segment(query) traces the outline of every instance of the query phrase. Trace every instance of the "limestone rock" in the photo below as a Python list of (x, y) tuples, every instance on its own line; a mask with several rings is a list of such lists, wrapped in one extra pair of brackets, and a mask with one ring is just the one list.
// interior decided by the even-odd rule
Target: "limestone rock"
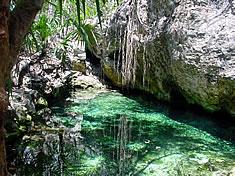
[(74, 71), (78, 71), (84, 74), (86, 73), (86, 65), (85, 61), (79, 61), (81, 60), (75, 61), (75, 59), (72, 63), (72, 68)]
[(39, 118), (46, 120), (44, 121), (49, 121), (51, 114), (48, 110), (50, 103), (62, 97), (65, 97), (68, 93), (68, 89), (72, 73), (69, 68), (63, 65), (62, 61), (53, 57), (49, 58), (48, 56), (42, 57), (37, 53), (31, 56), (32, 57), (21, 55), (19, 59), (20, 61), (15, 66), (12, 71), (12, 78), (13, 84), (12, 93), (10, 94), (9, 101), (10, 105), (8, 109), (14, 113), (10, 114), (16, 114), (17, 117), (15, 118), (19, 126), (20, 125), (25, 126), (25, 121), (30, 122), (34, 120), (35, 113)]
[(73, 76), (72, 80), (72, 84), (74, 88), (83, 89), (93, 88), (97, 89), (101, 89), (105, 87), (100, 81), (97, 77), (93, 76), (80, 75), (76, 73)]
[[(163, 100), (170, 101), (175, 91), (180, 92), (190, 104), (198, 104), (210, 111), (225, 110), (235, 115), (235, 30), (234, 26), (235, 22), (235, 4), (234, 0), (223, 0), (219, 1), (209, 0), (202, 0), (198, 1), (190, 0), (160, 0), (156, 1), (148, 0), (140, 0), (135, 3), (132, 1), (125, 1), (110, 19), (103, 44), (105, 53), (102, 61), (105, 75), (117, 85), (137, 88), (152, 93), (158, 98)], [(118, 78), (121, 77), (121, 82)]]
[(41, 97), (37, 100), (36, 104), (37, 106), (45, 108), (48, 107), (48, 103), (46, 99), (42, 97)]

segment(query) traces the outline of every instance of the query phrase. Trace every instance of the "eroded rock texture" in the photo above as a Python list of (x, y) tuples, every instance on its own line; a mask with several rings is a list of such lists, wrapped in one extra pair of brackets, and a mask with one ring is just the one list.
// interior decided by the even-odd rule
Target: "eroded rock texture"
[(180, 92), (190, 104), (198, 104), (210, 111), (225, 110), (235, 115), (235, 0), (160, 0), (156, 1), (150, 0), (128, 0), (119, 8), (111, 18), (107, 30), (104, 44), (105, 52), (103, 62), (103, 69), (105, 74), (109, 78), (117, 85), (137, 88), (151, 93), (160, 99), (170, 101), (175, 91)]

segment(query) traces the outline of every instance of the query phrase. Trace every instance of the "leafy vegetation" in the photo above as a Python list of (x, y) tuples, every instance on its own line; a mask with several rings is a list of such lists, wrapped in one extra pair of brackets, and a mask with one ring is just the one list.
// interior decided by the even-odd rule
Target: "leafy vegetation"
[[(103, 14), (103, 10), (107, 11), (112, 8), (106, 8), (107, 0), (69, 0), (65, 1), (61, 0), (48, 0), (44, 5), (42, 10), (38, 15), (29, 32), (25, 39), (24, 46), (23, 48), (29, 53), (41, 52), (43, 53), (47, 47), (51, 48), (53, 44), (56, 43), (56, 47), (53, 47), (55, 53), (60, 52), (60, 59), (64, 58), (65, 53), (67, 49), (71, 45), (71, 41), (76, 41), (78, 45), (80, 43), (84, 43), (86, 48), (90, 49), (92, 51), (96, 49), (97, 45), (97, 39), (98, 35), (95, 31), (95, 26), (98, 22), (101, 30), (102, 27), (101, 22), (101, 18)], [(116, 6), (112, 2), (110, 6)]]

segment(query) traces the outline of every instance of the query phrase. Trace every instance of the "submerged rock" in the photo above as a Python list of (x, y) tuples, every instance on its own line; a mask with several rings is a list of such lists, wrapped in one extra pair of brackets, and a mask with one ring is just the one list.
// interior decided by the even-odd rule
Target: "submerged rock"
[(180, 1), (172, 0), (162, 1), (141, 0), (135, 2), (129, 1), (125, 1), (110, 19), (103, 44), (105, 53), (102, 62), (105, 75), (118, 86), (132, 87), (152, 93), (159, 99), (169, 101), (171, 101), (175, 92), (182, 94), (185, 99), (190, 103), (197, 104), (210, 111), (226, 110), (235, 116), (235, 27), (234, 29), (235, 19), (234, 2), (225, 0), (221, 1), (196, 1), (190, 0)]

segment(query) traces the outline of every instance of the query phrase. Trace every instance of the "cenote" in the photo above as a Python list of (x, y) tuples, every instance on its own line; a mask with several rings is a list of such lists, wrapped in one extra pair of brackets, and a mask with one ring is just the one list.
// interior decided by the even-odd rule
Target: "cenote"
[(233, 169), (235, 165), (235, 154), (234, 127), (230, 126), (222, 127), (216, 122), (202, 115), (198, 115), (186, 110), (176, 110), (172, 111), (168, 106), (160, 104), (152, 104), (144, 100), (140, 97), (127, 97), (117, 91), (104, 91), (87, 90), (76, 92), (63, 104), (53, 107), (53, 118), (47, 122), (47, 127), (41, 127), (42, 130), (38, 130), (24, 138), (18, 149), (19, 154), (17, 160), (17, 175), (30, 175), (47, 176), (51, 175), (82, 176), (91, 176), (95, 175), (108, 176), (113, 176), (117, 175), (121, 176), (136, 175), (156, 176), (193, 175), (222, 175)]

